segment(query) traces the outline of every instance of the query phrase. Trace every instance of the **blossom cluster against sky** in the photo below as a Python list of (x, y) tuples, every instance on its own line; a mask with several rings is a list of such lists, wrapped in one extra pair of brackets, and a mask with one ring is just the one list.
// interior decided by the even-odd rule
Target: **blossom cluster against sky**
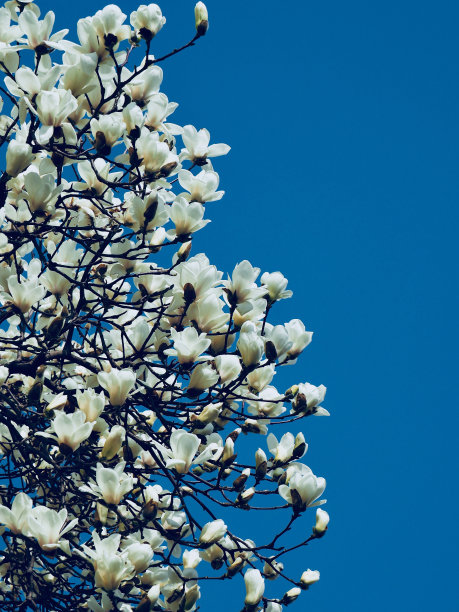
[[(230, 269), (244, 256), (256, 265), (285, 272), (294, 295), (278, 316), (302, 318), (317, 335), (301, 365), (308, 379), (327, 383), (331, 420), (310, 420), (304, 434), (311, 445), (307, 460), (327, 474), (327, 507), (333, 517), (326, 539), (309, 551), (312, 566), (321, 567), (321, 582), (302, 599), (315, 612), (401, 609), (405, 610), (454, 609), (457, 529), (442, 517), (452, 515), (457, 501), (455, 433), (457, 426), (453, 385), (457, 341), (455, 276), (457, 211), (457, 178), (458, 106), (456, 28), (459, 7), (449, 0), (434, 4), (406, 0), (388, 5), (332, 0), (321, 3), (245, 3), (242, 12), (230, 3), (208, 0), (211, 25), (204, 43), (171, 61), (167, 73), (169, 98), (181, 100), (180, 113), (195, 125), (206, 125), (217, 142), (228, 142), (233, 150), (220, 166), (226, 205), (212, 207), (212, 224), (202, 236), (204, 250), (220, 269)], [(187, 39), (193, 27), (193, 1), (164, 0), (161, 6), (171, 25), (163, 39), (158, 38), (158, 53)], [(105, 5), (100, 0), (67, 3), (65, 17), (54, 0), (41, 0), (42, 11), (55, 9), (60, 29)], [(215, 602), (226, 612), (224, 601), (219, 584), (215, 589)], [(125, 0), (118, 3), (126, 13), (133, 7)], [(248, 532), (254, 527), (246, 514)]]

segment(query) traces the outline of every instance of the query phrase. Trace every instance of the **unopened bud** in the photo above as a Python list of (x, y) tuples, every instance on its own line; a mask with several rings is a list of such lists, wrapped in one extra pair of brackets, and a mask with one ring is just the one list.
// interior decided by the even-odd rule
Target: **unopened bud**
[(305, 441), (304, 435), (300, 431), (295, 438), (294, 448), (292, 458), (294, 460), (301, 458), (305, 453), (308, 447)]
[(294, 398), (297, 394), (299, 390), (299, 386), (298, 385), (294, 385), (285, 391), (285, 398), (289, 400)]
[(185, 304), (188, 305), (192, 303), (193, 303), (196, 298), (196, 292), (192, 284), (190, 283), (186, 283), (183, 288), (184, 292), (184, 296)]
[(257, 480), (262, 480), (266, 476), (267, 470), (267, 458), (265, 453), (260, 447), (255, 454), (256, 470), (255, 475)]
[(208, 16), (208, 12), (205, 4), (200, 1), (195, 6), (195, 22), (197, 34), (199, 36), (203, 36), (207, 32), (209, 25)]
[(120, 449), (125, 438), (125, 431), (123, 427), (119, 425), (114, 425), (111, 429), (103, 447), (101, 454), (101, 457), (107, 459), (111, 459), (117, 454)]
[(190, 240), (187, 242), (183, 243), (178, 250), (176, 254), (177, 260), (177, 262), (181, 262), (186, 261), (190, 253), (192, 244)]
[(299, 596), (301, 593), (301, 589), (297, 587), (294, 587), (285, 593), (281, 601), (281, 603), (285, 605), (289, 605), (295, 601)]
[(243, 505), (246, 505), (253, 497), (255, 493), (255, 489), (252, 487), (238, 495), (237, 502)]
[(301, 588), (306, 589), (308, 589), (310, 585), (320, 580), (320, 572), (316, 570), (312, 570), (308, 569), (308, 570), (304, 571), (302, 575), (300, 580)]
[(329, 518), (329, 514), (325, 511), (319, 508), (318, 508), (316, 512), (316, 524), (313, 529), (313, 533), (316, 538), (322, 537), (328, 529)]
[(250, 476), (250, 468), (245, 468), (247, 469), (244, 469), (240, 476), (236, 478), (233, 484), (233, 489), (237, 491), (241, 491), (245, 485), (245, 484), (247, 480)]

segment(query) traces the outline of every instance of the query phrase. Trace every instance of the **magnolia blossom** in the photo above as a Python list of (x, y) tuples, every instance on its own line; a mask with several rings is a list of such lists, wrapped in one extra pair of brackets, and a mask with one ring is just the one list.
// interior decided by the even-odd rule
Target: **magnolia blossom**
[(15, 177), (27, 167), (31, 163), (34, 158), (32, 151), (32, 147), (28, 144), (15, 140), (11, 140), (8, 146), (6, 157), (6, 173), (10, 176)]
[(246, 593), (245, 604), (248, 606), (256, 606), (260, 601), (263, 596), (265, 588), (264, 580), (259, 570), (255, 569), (250, 569), (245, 572), (244, 578), (246, 589)]
[(13, 500), (10, 510), (7, 506), (0, 505), (0, 523), (4, 524), (12, 532), (16, 534), (19, 533), (24, 533), (27, 529), (29, 516), (32, 509), (33, 502), (29, 496), (22, 492), (19, 492)]
[(302, 588), (307, 588), (312, 584), (320, 580), (320, 572), (316, 570), (312, 570), (308, 569), (302, 573), (300, 580)]
[(113, 591), (118, 588), (123, 581), (132, 578), (135, 573), (135, 568), (129, 559), (128, 553), (125, 551), (122, 553), (118, 552), (121, 539), (121, 534), (113, 534), (108, 537), (101, 539), (97, 533), (94, 531), (92, 537), (94, 548), (84, 545), (82, 547), (87, 556), (92, 560), (95, 571), (95, 582), (97, 587), (101, 587), (107, 591)]
[(217, 520), (207, 523), (203, 526), (199, 540), (202, 543), (209, 545), (219, 541), (226, 534), (227, 530), (227, 526), (222, 519), (217, 519)]
[(94, 424), (89, 422), (85, 422), (85, 414), (79, 411), (69, 414), (61, 412), (57, 412), (51, 424), (52, 429), (55, 434), (60, 445), (62, 445), (74, 451), (78, 449), (82, 442), (88, 438), (92, 431)]
[(100, 372), (97, 378), (100, 386), (108, 392), (110, 401), (113, 406), (122, 406), (125, 402), (135, 384), (136, 378), (136, 374), (130, 369), (121, 370), (113, 368), (108, 372)]
[(105, 397), (103, 392), (97, 394), (93, 389), (89, 389), (83, 392), (77, 390), (76, 395), (76, 399), (79, 407), (85, 415), (87, 421), (91, 422), (96, 421), (103, 411), (105, 404)]
[(170, 458), (167, 462), (167, 467), (173, 467), (178, 473), (183, 474), (188, 472), (192, 463), (199, 464), (221, 453), (221, 450), (216, 443), (209, 444), (205, 450), (196, 457), (195, 456), (200, 444), (200, 440), (196, 435), (180, 430), (174, 430), (170, 437), (170, 450), (163, 449)]
[(44, 288), (39, 283), (37, 279), (24, 280), (21, 276), (19, 281), (15, 275), (8, 277), (7, 283), (9, 294), (6, 294), (6, 298), (10, 300), (22, 313), (27, 313), (33, 305), (43, 298), (46, 292)]
[(225, 155), (230, 151), (230, 147), (226, 144), (221, 143), (217, 144), (209, 145), (210, 139), (210, 134), (206, 128), (198, 130), (192, 125), (188, 125), (183, 128), (182, 138), (186, 147), (179, 156), (181, 161), (188, 159), (199, 165), (204, 165), (208, 157), (213, 157)]
[(174, 343), (174, 348), (168, 349), (164, 352), (169, 355), (176, 356), (180, 364), (190, 364), (196, 361), (205, 359), (205, 357), (199, 357), (210, 345), (210, 340), (207, 338), (205, 333), (198, 334), (198, 333), (193, 327), (187, 327), (181, 333), (171, 328), (171, 337)]
[(120, 462), (113, 469), (104, 467), (102, 464), (98, 463), (96, 473), (96, 479), (98, 490), (104, 501), (110, 504), (119, 504), (124, 495), (133, 488), (134, 481), (133, 477), (124, 473), (125, 462)]
[(291, 297), (293, 294), (293, 292), (289, 290), (285, 290), (288, 282), (281, 272), (277, 272), (269, 273), (265, 272), (261, 277), (261, 282), (266, 286), (269, 296), (271, 302), (274, 302), (283, 299)]
[(287, 485), (283, 484), (279, 486), (279, 493), (289, 504), (296, 504), (298, 500), (303, 507), (311, 507), (323, 504), (327, 501), (325, 500), (316, 501), (322, 494), (325, 489), (326, 483), (325, 479), (321, 477), (317, 477), (309, 470), (302, 473), (297, 472), (292, 475)]
[(60, 538), (66, 533), (72, 530), (78, 522), (77, 517), (66, 524), (68, 511), (64, 508), (58, 512), (44, 506), (37, 506), (30, 511), (27, 521), (27, 528), (31, 536), (37, 539), (38, 543), (43, 550), (51, 551), (58, 547)]
[(148, 5), (140, 5), (137, 10), (132, 12), (130, 16), (130, 21), (132, 26), (139, 31), (140, 35), (148, 41), (156, 35), (166, 22), (166, 18), (162, 16), (161, 8), (156, 4), (150, 4)]
[(201, 170), (200, 174), (194, 175), (189, 170), (181, 170), (178, 175), (180, 185), (189, 192), (183, 196), (190, 201), (196, 201), (202, 203), (218, 201), (222, 198), (225, 192), (223, 191), (217, 191), (219, 183), (219, 175), (213, 171)]

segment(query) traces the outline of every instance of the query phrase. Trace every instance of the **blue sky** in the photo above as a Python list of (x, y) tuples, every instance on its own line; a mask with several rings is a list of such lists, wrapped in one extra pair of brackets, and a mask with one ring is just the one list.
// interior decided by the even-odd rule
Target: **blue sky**
[[(304, 459), (316, 474), (327, 477), (327, 508), (332, 516), (328, 535), (295, 557), (299, 572), (308, 567), (321, 570), (321, 581), (289, 609), (322, 612), (457, 610), (457, 530), (454, 516), (459, 499), (457, 485), (457, 394), (453, 372), (457, 370), (457, 252), (458, 140), (457, 29), (459, 5), (453, 2), (406, 1), (379, 3), (352, 1), (235, 3), (209, 0), (210, 31), (198, 45), (165, 64), (164, 92), (181, 105), (175, 116), (178, 123), (209, 128), (213, 141), (231, 144), (231, 154), (215, 164), (227, 196), (207, 210), (213, 222), (198, 236), (197, 244), (221, 270), (229, 271), (245, 257), (266, 271), (282, 270), (295, 296), (277, 308), (278, 323), (298, 316), (316, 335), (298, 364), (281, 375), (286, 387), (301, 380), (326, 385), (330, 419), (308, 419), (302, 428), (311, 447)], [(166, 0), (160, 3), (168, 22), (152, 48), (158, 55), (187, 40), (193, 29), (193, 0)], [(98, 0), (64, 3), (48, 0), (39, 3), (43, 10), (55, 9), (59, 28), (106, 5)], [(201, 610), (237, 611), (243, 586), (242, 581), (230, 591), (211, 586), (209, 602)], [(118, 3), (127, 14), (137, 6), (124, 0)], [(241, 529), (252, 521), (242, 514)], [(308, 533), (312, 515), (303, 520)]]

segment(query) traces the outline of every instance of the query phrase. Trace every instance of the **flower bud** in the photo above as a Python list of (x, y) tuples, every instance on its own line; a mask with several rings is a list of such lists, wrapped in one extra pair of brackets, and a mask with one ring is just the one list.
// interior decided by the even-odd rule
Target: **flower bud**
[(31, 146), (28, 144), (14, 140), (9, 143), (6, 155), (6, 172), (10, 177), (15, 177), (30, 165), (34, 157)]
[(242, 505), (246, 505), (253, 497), (255, 493), (255, 489), (252, 487), (241, 493), (238, 495), (237, 502)]
[(263, 596), (265, 588), (264, 580), (259, 570), (255, 569), (248, 569), (244, 576), (246, 591), (245, 603), (247, 608), (251, 609), (258, 605)]
[(308, 589), (310, 585), (316, 582), (320, 579), (320, 572), (316, 570), (312, 570), (308, 569), (309, 570), (304, 571), (301, 577), (300, 581), (301, 585), (301, 588), (306, 589)]
[(256, 470), (255, 475), (257, 480), (262, 480), (266, 476), (267, 470), (267, 458), (265, 453), (260, 447), (255, 454)]
[(245, 485), (245, 484), (247, 480), (250, 476), (250, 468), (245, 468), (239, 477), (237, 477), (233, 483), (233, 489), (237, 491), (241, 491)]
[(287, 605), (288, 605), (292, 603), (298, 598), (301, 593), (301, 589), (297, 587), (294, 587), (285, 593), (281, 601), (282, 604)]
[(318, 508), (316, 512), (316, 524), (313, 530), (313, 534), (318, 538), (323, 536), (328, 528), (329, 518), (329, 514), (325, 511), (319, 508)]
[(197, 34), (199, 36), (203, 36), (207, 32), (209, 25), (208, 16), (208, 12), (205, 4), (200, 1), (195, 6), (195, 22)]
[(306, 444), (304, 436), (302, 432), (299, 432), (295, 439), (294, 448), (292, 456), (294, 460), (301, 458), (305, 453), (307, 451), (308, 445)]
[(114, 425), (111, 429), (107, 437), (101, 453), (101, 457), (107, 459), (111, 459), (117, 454), (120, 449), (125, 438), (125, 429), (119, 425)]

